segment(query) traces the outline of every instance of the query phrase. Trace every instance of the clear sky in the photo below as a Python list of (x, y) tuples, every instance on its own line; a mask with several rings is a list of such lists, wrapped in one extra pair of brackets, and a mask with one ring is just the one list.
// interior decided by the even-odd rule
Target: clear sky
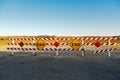
[(120, 35), (120, 0), (0, 0), (0, 36), (17, 35), (49, 35), (68, 36), (109, 36)]

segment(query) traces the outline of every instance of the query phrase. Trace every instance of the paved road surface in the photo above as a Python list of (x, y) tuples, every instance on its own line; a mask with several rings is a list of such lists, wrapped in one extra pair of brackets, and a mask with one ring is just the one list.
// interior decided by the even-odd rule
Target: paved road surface
[(4, 54), (6, 54), (5, 57), (2, 53), (2, 56), (0, 58), (0, 80), (120, 80), (120, 58), (114, 58), (116, 57), (110, 58), (109, 58), (105, 55), (107, 57), (101, 57), (103, 56), (99, 55), (93, 57), (89, 56), (81, 57), (80, 55), (76, 55), (72, 57), (66, 57), (60, 56), (62, 57), (44, 56), (7, 56), (7, 53)]

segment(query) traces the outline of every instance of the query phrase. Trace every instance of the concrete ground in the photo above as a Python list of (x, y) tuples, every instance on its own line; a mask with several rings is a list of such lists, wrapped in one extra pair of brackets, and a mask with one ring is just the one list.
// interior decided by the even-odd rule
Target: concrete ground
[(33, 54), (29, 52), (18, 52), (13, 56), (9, 56), (10, 52), (0, 52), (0, 80), (120, 80), (120, 52), (113, 52), (112, 54), (112, 58), (109, 58), (107, 54), (108, 53), (102, 53), (94, 55), (93, 55), (91, 51), (86, 51), (86, 53), (84, 57), (81, 56), (81, 52), (59, 52), (59, 57), (55, 57), (55, 52), (44, 52), (38, 53), (37, 52), (38, 56), (30, 56)]

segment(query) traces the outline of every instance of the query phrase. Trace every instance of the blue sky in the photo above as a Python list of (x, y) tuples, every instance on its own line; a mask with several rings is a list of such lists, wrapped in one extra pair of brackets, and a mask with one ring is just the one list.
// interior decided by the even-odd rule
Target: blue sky
[(108, 36), (120, 35), (120, 0), (0, 0), (0, 36), (17, 35), (49, 35), (68, 36)]

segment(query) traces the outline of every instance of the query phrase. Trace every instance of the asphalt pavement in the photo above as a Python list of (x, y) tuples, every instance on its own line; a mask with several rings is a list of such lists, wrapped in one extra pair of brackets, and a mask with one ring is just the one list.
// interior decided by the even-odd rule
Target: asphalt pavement
[[(52, 53), (49, 52), (45, 53), (38, 54), (38, 56), (31, 56), (32, 53), (29, 54), (29, 53), (28, 52), (22, 53), (24, 52), (17, 53), (13, 56), (9, 56), (8, 54), (10, 54), (7, 52), (1, 52), (0, 55), (0, 80), (120, 80), (120, 57), (120, 53), (112, 53), (117, 55), (117, 57), (113, 55), (112, 59), (108, 57), (106, 53), (95, 55), (88, 55), (93, 53), (87, 52), (86, 53), (86, 54), (83, 58), (80, 53), (75, 53), (73, 54), (65, 52), (66, 55), (62, 55), (65, 54), (61, 52), (59, 56), (56, 57), (54, 52)], [(20, 56), (19, 54), (24, 54), (24, 55)], [(27, 54), (29, 55), (25, 56), (25, 54)], [(51, 55), (48, 55), (49, 54)]]

